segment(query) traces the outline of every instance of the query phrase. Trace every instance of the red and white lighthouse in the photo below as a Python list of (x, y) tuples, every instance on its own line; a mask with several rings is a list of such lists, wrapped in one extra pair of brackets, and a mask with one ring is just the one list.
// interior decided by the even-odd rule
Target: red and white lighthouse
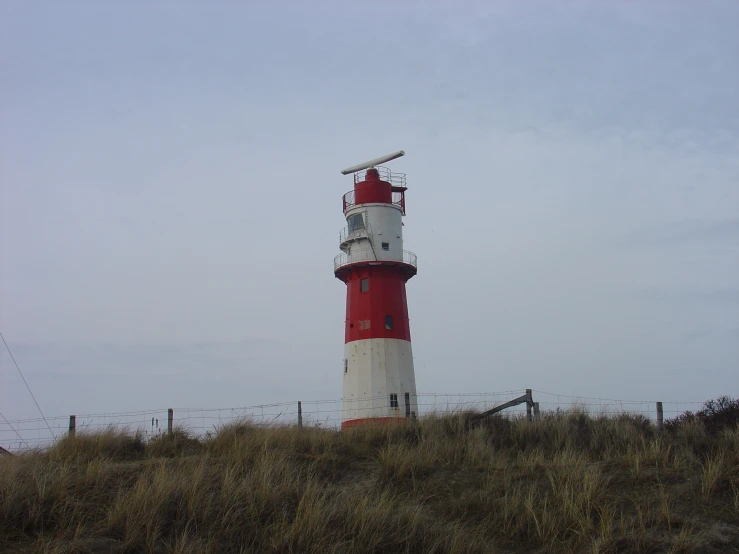
[(369, 421), (416, 417), (417, 400), (406, 293), (406, 282), (417, 273), (416, 255), (403, 249), (402, 218), (405, 214), (406, 179), (404, 174), (393, 173), (381, 164), (404, 155), (401, 151), (342, 171), (354, 175), (354, 189), (343, 196), (343, 209), (348, 225), (340, 233), (340, 253), (334, 260), (334, 275), (347, 285), (343, 385), (342, 429)]

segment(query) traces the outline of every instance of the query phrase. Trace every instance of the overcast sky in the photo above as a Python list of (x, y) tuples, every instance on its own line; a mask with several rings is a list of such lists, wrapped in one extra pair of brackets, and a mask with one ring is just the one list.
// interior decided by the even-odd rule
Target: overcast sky
[[(353, 185), (340, 169), (402, 148), (407, 155), (390, 166), (408, 177), (405, 247), (418, 255), (419, 272), (407, 285), (418, 392), (478, 392), (529, 388), (575, 395), (672, 401), (703, 400), (739, 390), (739, 3), (725, 2), (48, 2), (5, 2), (0, 9), (0, 328), (46, 415), (180, 406), (229, 407), (264, 402), (341, 397), (345, 287), (331, 272), (343, 219), (340, 196)], [(9, 419), (34, 416), (37, 411), (7, 353), (0, 350), (1, 412)]]

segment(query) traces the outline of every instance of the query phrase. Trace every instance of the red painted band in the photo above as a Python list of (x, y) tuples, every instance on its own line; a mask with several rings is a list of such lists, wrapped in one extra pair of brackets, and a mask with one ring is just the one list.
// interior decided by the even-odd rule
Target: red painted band
[(342, 430), (349, 428), (367, 424), (376, 424), (385, 425), (391, 423), (397, 424), (406, 420), (406, 418), (392, 417), (380, 417), (378, 418), (365, 418), (349, 420), (342, 422), (341, 426)]
[(352, 267), (336, 276), (346, 283), (347, 289), (345, 332), (345, 343), (366, 339), (390, 338), (411, 341), (405, 283), (408, 278), (406, 270), (397, 266), (381, 265), (376, 266), (362, 265)]

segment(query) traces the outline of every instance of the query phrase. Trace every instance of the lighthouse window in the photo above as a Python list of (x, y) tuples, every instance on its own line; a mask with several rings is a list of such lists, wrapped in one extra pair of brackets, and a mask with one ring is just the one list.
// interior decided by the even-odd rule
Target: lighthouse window
[(360, 284), (360, 288), (361, 292), (367, 292), (369, 287), (368, 280), (369, 282), (368, 278), (362, 278)]
[(398, 408), (398, 401), (397, 394), (390, 394), (390, 407), (393, 408)]
[(355, 214), (347, 217), (348, 227), (348, 231), (351, 233), (358, 230), (363, 229), (365, 226), (363, 220), (362, 214)]
[(385, 242), (383, 242), (382, 245), (382, 250), (387, 251), (389, 251), (389, 243)]
[(393, 319), (391, 315), (386, 315), (385, 318), (385, 326), (387, 330), (391, 330), (393, 327)]

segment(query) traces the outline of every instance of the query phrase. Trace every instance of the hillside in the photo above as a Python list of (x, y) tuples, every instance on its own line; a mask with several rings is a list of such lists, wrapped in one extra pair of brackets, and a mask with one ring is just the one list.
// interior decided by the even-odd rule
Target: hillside
[(710, 434), (696, 421), (659, 434), (649, 422), (637, 416), (595, 417), (577, 413), (545, 416), (532, 424), (520, 419), (492, 418), (481, 427), (469, 425), (469, 414), (429, 418), (397, 425), (354, 429), (344, 432), (311, 428), (258, 427), (245, 422), (223, 428), (215, 436), (193, 439), (182, 430), (145, 444), (142, 438), (114, 432), (65, 438), (46, 451), (0, 458), (0, 549), (4, 552), (153, 552), (160, 553), (300, 552), (331, 553), (364, 552), (739, 552), (739, 428)]

